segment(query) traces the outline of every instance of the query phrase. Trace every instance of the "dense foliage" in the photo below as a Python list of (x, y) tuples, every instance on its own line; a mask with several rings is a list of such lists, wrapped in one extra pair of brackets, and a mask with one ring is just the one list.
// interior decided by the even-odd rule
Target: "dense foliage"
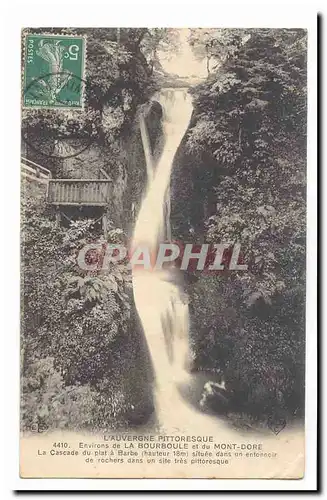
[[(111, 425), (123, 422), (132, 406), (143, 405), (145, 399), (137, 390), (137, 377), (142, 377), (133, 364), (133, 359), (142, 357), (142, 347), (132, 308), (131, 276), (125, 265), (111, 265), (107, 271), (83, 272), (77, 265), (76, 254), (84, 245), (98, 237), (93, 220), (83, 220), (72, 222), (68, 228), (61, 227), (55, 222), (42, 202), (35, 202), (27, 198), (23, 204), (22, 236), (23, 268), (22, 298), (23, 306), (21, 347), (22, 351), (23, 397), (23, 425), (28, 428), (37, 418), (41, 424), (53, 427), (62, 419), (61, 426), (86, 425), (92, 423), (93, 427)], [(114, 228), (108, 232), (108, 243), (123, 243), (123, 232)], [(127, 374), (134, 373), (135, 386), (133, 395), (129, 394)], [(80, 420), (75, 414), (81, 411)], [(67, 405), (73, 406), (69, 411)]]
[[(192, 157), (192, 172), (186, 174), (188, 180), (184, 188), (186, 192), (193, 184), (195, 197), (207, 208), (195, 214), (191, 209), (192, 200), (182, 209), (176, 194), (175, 207), (177, 231), (185, 237), (193, 231), (209, 242), (240, 243), (249, 272), (231, 272), (214, 279), (201, 277), (196, 286), (191, 289), (195, 349), (198, 353), (198, 362), (203, 366), (211, 365), (222, 370), (238, 404), (260, 414), (282, 408), (297, 413), (303, 408), (304, 362), (305, 247), (306, 84), (305, 54), (306, 34), (301, 30), (258, 30), (234, 32), (232, 43), (230, 30), (207, 30), (204, 35), (193, 29), (192, 42), (198, 54), (208, 57), (215, 57), (217, 63), (205, 82), (193, 90), (195, 112), (184, 148), (185, 161)], [(183, 163), (183, 151), (178, 161)], [(179, 217), (184, 209), (184, 221)]]

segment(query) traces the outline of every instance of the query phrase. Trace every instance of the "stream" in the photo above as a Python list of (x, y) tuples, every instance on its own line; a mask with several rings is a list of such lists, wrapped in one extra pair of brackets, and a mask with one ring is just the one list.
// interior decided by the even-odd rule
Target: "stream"
[[(202, 413), (196, 405), (199, 401), (199, 396), (208, 378), (202, 373), (190, 373), (188, 369), (190, 365), (189, 332), (189, 312), (187, 302), (178, 282), (178, 270), (173, 267), (166, 269), (146, 269), (134, 266), (133, 271), (133, 291), (135, 304), (148, 346), (155, 374), (155, 386), (154, 391), (156, 416), (160, 426), (168, 432), (198, 432), (204, 425), (207, 432), (215, 432), (226, 425), (224, 421)], [(171, 239), (170, 220), (170, 180), (174, 157), (188, 127), (193, 109), (192, 100), (186, 89), (163, 89), (155, 98), (161, 103), (163, 114), (164, 147), (156, 166), (152, 162), (149, 139), (144, 118), (140, 118), (140, 125), (147, 166), (147, 189), (136, 222), (133, 237), (132, 247), (146, 247), (152, 256), (157, 254), (159, 244)]]

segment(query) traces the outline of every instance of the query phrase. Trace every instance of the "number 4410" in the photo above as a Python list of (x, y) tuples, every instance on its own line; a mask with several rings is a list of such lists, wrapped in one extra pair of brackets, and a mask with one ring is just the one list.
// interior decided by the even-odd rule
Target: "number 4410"
[(54, 442), (53, 444), (53, 448), (66, 448), (68, 447), (68, 443), (66, 442)]

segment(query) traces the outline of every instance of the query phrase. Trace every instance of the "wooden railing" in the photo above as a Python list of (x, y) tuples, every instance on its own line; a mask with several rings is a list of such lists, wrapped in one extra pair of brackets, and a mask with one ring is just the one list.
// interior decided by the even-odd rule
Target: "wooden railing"
[(51, 178), (51, 172), (46, 168), (39, 165), (32, 161), (22, 157), (21, 160), (21, 173), (22, 177), (38, 183), (47, 184), (49, 179)]
[(101, 179), (51, 179), (51, 171), (23, 157), (21, 159), (21, 173), (22, 177), (34, 182), (42, 183), (46, 186), (47, 190), (46, 194), (48, 203), (55, 205), (63, 205), (106, 206), (110, 201), (110, 197), (112, 190), (112, 181), (106, 172), (100, 169)]
[(102, 206), (107, 205), (110, 200), (112, 181), (108, 179), (50, 179), (48, 189), (48, 203), (56, 205), (67, 205)]

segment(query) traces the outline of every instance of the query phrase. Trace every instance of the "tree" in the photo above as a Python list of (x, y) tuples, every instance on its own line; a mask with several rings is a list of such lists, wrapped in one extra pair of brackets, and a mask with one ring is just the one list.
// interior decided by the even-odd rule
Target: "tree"
[(167, 28), (151, 28), (153, 29), (148, 29), (142, 41), (141, 49), (145, 56), (151, 69), (151, 73), (155, 69), (161, 70), (161, 66), (159, 56), (159, 54), (168, 54), (174, 51), (175, 55), (178, 51), (179, 47), (179, 37), (177, 29)]

